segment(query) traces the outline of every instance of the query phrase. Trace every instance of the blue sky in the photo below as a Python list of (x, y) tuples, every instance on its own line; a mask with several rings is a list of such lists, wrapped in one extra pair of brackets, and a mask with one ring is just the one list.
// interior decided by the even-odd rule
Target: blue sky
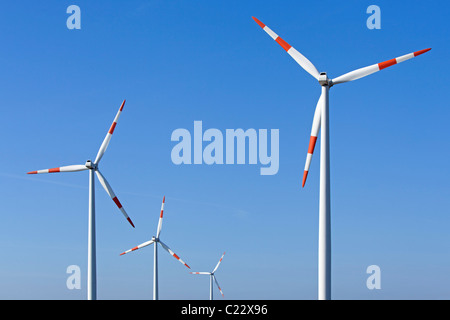
[[(86, 299), (88, 172), (30, 176), (27, 171), (81, 163), (94, 157), (123, 99), (128, 100), (100, 167), (137, 227), (131, 228), (96, 180), (98, 299), (152, 299), (153, 248), (147, 248), (119, 257), (120, 253), (150, 239), (156, 232), (161, 199), (167, 196), (161, 239), (196, 271), (212, 270), (223, 252), (227, 252), (216, 276), (227, 299), (317, 299), (319, 148), (314, 156), (306, 187), (300, 188), (314, 109), (321, 89), (250, 17), (255, 15), (331, 77), (411, 52), (432, 47), (429, 53), (354, 82), (332, 88), (330, 96), (332, 231), (332, 299), (450, 299), (449, 172), (449, 91), (445, 89), (448, 66), (448, 1), (344, 1), (157, 1), (12, 1), (0, 11), (2, 117), (0, 116), (2, 221), (0, 225), (0, 299)], [(260, 165), (176, 165), (171, 162), (172, 132), (180, 127), (192, 132), (195, 120), (201, 120), (205, 129), (280, 129), (280, 168), (275, 176), (260, 176)], [(160, 299), (209, 299), (209, 278), (195, 275), (160, 249)], [(374, 264), (381, 268), (381, 290), (366, 289), (366, 268)], [(68, 30), (66, 8), (73, 3), (81, 7), (81, 30)], [(67, 290), (68, 265), (80, 265), (83, 287), (79, 290)], [(374, 3), (381, 8), (381, 30), (368, 30), (366, 8)]]

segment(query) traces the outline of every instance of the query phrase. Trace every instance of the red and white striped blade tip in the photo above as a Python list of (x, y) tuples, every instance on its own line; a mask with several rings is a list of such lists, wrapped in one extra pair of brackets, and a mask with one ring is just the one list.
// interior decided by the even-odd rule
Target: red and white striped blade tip
[(427, 52), (431, 50), (433, 48), (426, 48), (428, 49), (424, 49), (419, 51), (414, 52), (414, 56), (417, 56)]
[(131, 224), (134, 229), (135, 227), (131, 219), (128, 217), (127, 219), (130, 224)]
[(46, 173), (56, 173), (61, 172), (60, 169), (60, 167), (56, 167), (58, 168), (54, 168), (38, 170), (27, 172), (27, 174), (31, 174)]
[(162, 227), (162, 223), (164, 207), (165, 203), (165, 197), (164, 195), (162, 202), (160, 214), (157, 230), (157, 237), (159, 237)]
[(384, 69), (397, 64), (408, 60), (418, 56), (431, 50), (431, 48), (421, 50), (417, 51), (401, 56), (365, 67), (354, 70), (338, 77), (332, 80), (333, 84), (343, 83), (359, 79), (367, 76)]
[(28, 172), (27, 173), (27, 174), (31, 174), (46, 173), (51, 173), (60, 172), (59, 166), (58, 168), (45, 169), (32, 171)]
[(259, 20), (256, 18), (252, 16), (252, 17), (257, 24), (262, 28), (266, 27), (265, 26), (265, 24), (264, 24)]
[(139, 246), (135, 246), (137, 247), (133, 247), (133, 248), (122, 253), (119, 255), (124, 255), (125, 254), (139, 249)]
[(378, 64), (379, 69), (382, 70), (386, 68), (404, 61), (404, 60), (400, 60), (399, 62), (398, 58), (407, 57), (409, 58), (405, 60), (407, 60), (408, 60), (413, 57), (416, 57), (427, 52), (431, 50), (431, 48), (426, 48), (428, 49), (425, 49), (413, 52), (412, 55), (410, 54), (400, 57), (389, 60), (379, 63)]
[(88, 168), (84, 165), (68, 165), (70, 166), (65, 166), (47, 169), (44, 169), (32, 171), (31, 171), (26, 174), (37, 174), (50, 173), (69, 172), (75, 172), (79, 171), (88, 170)]
[(102, 158), (110, 142), (111, 138), (113, 134), (119, 118), (125, 104), (126, 100), (123, 100), (123, 101), (110, 128), (107, 133), (99, 149), (96, 157), (94, 161), (95, 165), (96, 163), (97, 165)]
[(181, 260), (179, 256), (177, 254), (173, 253), (173, 255), (177, 260), (181, 261), (184, 265), (190, 269), (191, 269), (191, 267), (185, 263), (185, 262)]
[(303, 188), (305, 185), (308, 174), (308, 171), (304, 171), (302, 185)]

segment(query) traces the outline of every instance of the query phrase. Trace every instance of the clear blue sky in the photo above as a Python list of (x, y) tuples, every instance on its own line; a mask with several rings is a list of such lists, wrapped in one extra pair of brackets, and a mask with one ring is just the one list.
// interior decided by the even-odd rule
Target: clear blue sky
[[(0, 120), (0, 185), (2, 221), (0, 225), (0, 299), (86, 299), (88, 172), (30, 176), (27, 171), (82, 163), (94, 157), (123, 99), (128, 100), (100, 167), (137, 227), (132, 229), (96, 180), (98, 299), (152, 299), (153, 252), (151, 247), (120, 257), (121, 252), (150, 239), (156, 230), (162, 197), (166, 196), (165, 220), (160, 238), (196, 271), (210, 271), (225, 250), (226, 254), (216, 276), (227, 299), (317, 299), (318, 198), (319, 194), (319, 148), (314, 156), (306, 188), (300, 188), (313, 114), (321, 89), (250, 17), (256, 16), (333, 78), (352, 70), (432, 46), (433, 51), (360, 80), (330, 89), (332, 212), (332, 297), (336, 299), (450, 299), (450, 265), (449, 110), (447, 83), (449, 50), (448, 1), (162, 1), (12, 1), (0, 9), (0, 81), (2, 110)], [(260, 165), (173, 165), (170, 156), (172, 148), (171, 133), (180, 127), (193, 131), (194, 120), (202, 120), (204, 129), (280, 129), (280, 168), (275, 176), (260, 176)], [(209, 277), (196, 276), (160, 249), (160, 299), (208, 299)], [(73, 264), (81, 266), (82, 290), (66, 289), (66, 268)], [(381, 267), (381, 290), (366, 289), (366, 267), (375, 264)], [(81, 7), (81, 30), (66, 29), (67, 7), (73, 3)], [(374, 3), (381, 8), (381, 30), (368, 30), (366, 8)]]

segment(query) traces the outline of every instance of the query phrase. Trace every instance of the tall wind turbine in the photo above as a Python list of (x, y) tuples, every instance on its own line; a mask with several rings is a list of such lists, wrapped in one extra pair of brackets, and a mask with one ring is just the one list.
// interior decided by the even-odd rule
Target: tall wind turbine
[(134, 227), (133, 223), (107, 181), (99, 170), (98, 165), (106, 150), (110, 142), (112, 136), (125, 103), (125, 99), (121, 105), (109, 130), (101, 145), (94, 162), (89, 160), (83, 165), (72, 165), (54, 168), (50, 169), (46, 169), (28, 172), (28, 174), (54, 173), (59, 172), (72, 172), (89, 170), (89, 209), (88, 254), (87, 295), (89, 300), (96, 300), (97, 287), (96, 286), (96, 252), (95, 229), (95, 208), (94, 171), (97, 176), (101, 184), (111, 198), (123, 214), (130, 224)]
[(159, 220), (157, 228), (156, 236), (153, 236), (152, 239), (139, 245), (120, 254), (121, 255), (134, 251), (141, 248), (145, 247), (154, 243), (154, 263), (153, 286), (153, 300), (158, 300), (158, 257), (157, 244), (160, 244), (164, 250), (165, 250), (179, 261), (189, 269), (191, 268), (176, 254), (165, 244), (159, 238), (162, 226), (163, 215), (165, 200), (165, 195), (162, 202)]
[(213, 279), (216, 284), (222, 296), (224, 296), (222, 291), (219, 285), (215, 276), (215, 272), (216, 272), (225, 254), (225, 251), (222, 256), (216, 266), (213, 270), (212, 272), (189, 272), (192, 274), (198, 274), (209, 275), (210, 277), (210, 300), (213, 300)]
[(286, 42), (268, 27), (256, 18), (252, 17), (258, 25), (290, 55), (300, 66), (317, 80), (321, 86), (322, 92), (315, 110), (309, 145), (303, 177), (302, 186), (304, 188), (308, 173), (319, 130), (321, 129), (320, 173), (319, 221), (319, 227), (318, 296), (319, 300), (326, 300), (331, 299), (331, 237), (330, 214), (331, 210), (330, 205), (330, 165), (329, 142), (329, 89), (334, 85), (356, 80), (391, 66), (410, 59), (429, 51), (431, 48), (426, 49), (407, 54), (399, 57), (352, 71), (333, 79), (329, 79), (326, 72), (319, 72), (311, 62), (294, 48)]

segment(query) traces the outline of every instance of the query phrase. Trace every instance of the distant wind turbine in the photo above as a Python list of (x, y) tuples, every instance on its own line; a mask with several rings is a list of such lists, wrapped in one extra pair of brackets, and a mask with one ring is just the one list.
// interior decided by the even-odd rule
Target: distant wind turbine
[(319, 237), (318, 298), (321, 300), (331, 299), (331, 233), (330, 216), (331, 212), (330, 199), (330, 168), (329, 135), (329, 89), (335, 85), (359, 79), (399, 63), (406, 61), (431, 50), (430, 48), (414, 52), (389, 60), (352, 71), (333, 79), (329, 79), (326, 72), (319, 72), (313, 64), (304, 56), (280, 37), (267, 26), (256, 18), (252, 17), (257, 24), (290, 55), (299, 65), (319, 82), (322, 92), (315, 110), (308, 151), (303, 176), (302, 187), (304, 187), (307, 178), (312, 157), (318, 135), (319, 129), (321, 129), (320, 175), (319, 225)]
[(110, 142), (112, 136), (125, 103), (125, 99), (121, 105), (112, 124), (101, 145), (94, 162), (88, 161), (83, 165), (72, 165), (54, 168), (50, 169), (46, 169), (28, 172), (28, 174), (54, 173), (61, 172), (72, 172), (89, 170), (89, 216), (88, 249), (88, 272), (87, 277), (88, 281), (87, 286), (87, 292), (88, 300), (96, 300), (97, 291), (96, 280), (96, 252), (95, 229), (95, 208), (94, 171), (97, 176), (101, 184), (111, 198), (123, 214), (130, 224), (134, 227), (133, 223), (107, 181), (98, 169), (98, 165), (106, 150)]
[(176, 254), (165, 244), (159, 238), (162, 227), (163, 214), (165, 201), (165, 195), (162, 202), (159, 220), (157, 228), (156, 236), (153, 236), (152, 239), (139, 245), (120, 254), (121, 255), (128, 253), (155, 243), (154, 248), (154, 262), (153, 285), (153, 300), (158, 300), (158, 257), (157, 244), (159, 243), (165, 250), (179, 261), (189, 269), (191, 268)]
[(223, 297), (224, 295), (215, 276), (215, 272), (216, 272), (225, 254), (225, 251), (222, 256), (216, 266), (213, 270), (212, 272), (189, 272), (192, 274), (198, 274), (209, 275), (210, 277), (210, 300), (213, 300), (213, 279)]

